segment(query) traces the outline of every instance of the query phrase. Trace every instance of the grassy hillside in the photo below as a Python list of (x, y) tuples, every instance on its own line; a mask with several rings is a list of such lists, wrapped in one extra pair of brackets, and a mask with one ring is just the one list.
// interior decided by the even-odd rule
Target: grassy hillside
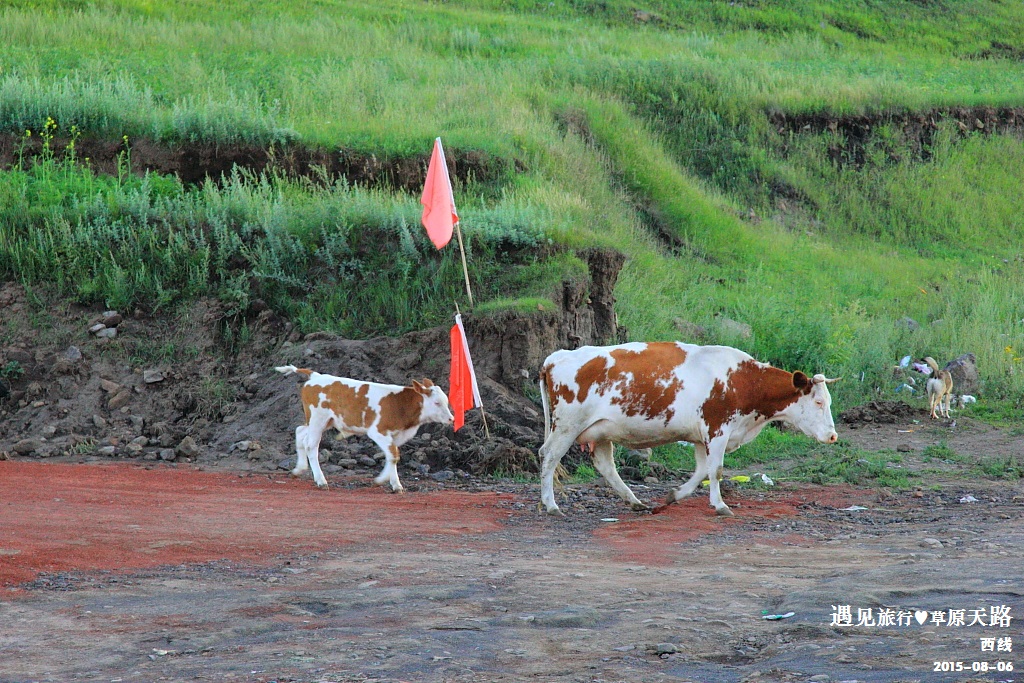
[[(452, 154), (484, 154), (504, 161), (508, 171), (488, 178), (462, 177), (456, 188), (483, 310), (532, 301), (583, 268), (571, 250), (594, 244), (614, 246), (630, 256), (616, 293), (620, 320), (635, 339), (680, 339), (702, 325), (705, 341), (732, 343), (780, 366), (846, 376), (841, 405), (893, 392), (888, 367), (906, 353), (946, 359), (972, 350), (999, 414), (1011, 414), (1023, 399), (1024, 287), (1017, 202), (1024, 177), (1024, 152), (1013, 108), (1024, 107), (1024, 10), (1012, 3), (984, 2), (654, 2), (411, 2), (315, 3), (0, 2), (0, 130), (15, 162), (0, 174), (0, 277), (55, 283), (82, 301), (156, 308), (207, 292), (221, 297), (241, 318), (256, 297), (289, 314), (306, 330), (329, 328), (353, 335), (410, 330), (444, 320), (460, 287), (453, 250), (435, 253), (418, 226), (418, 197), (401, 189), (241, 175), (195, 188), (164, 177), (135, 178), (129, 171), (134, 143), (305, 146), (388, 159), (425, 158), (439, 134)], [(123, 146), (121, 174), (97, 178), (83, 159), (60, 160), (73, 141), (100, 138)], [(751, 325), (753, 336), (739, 339), (719, 324), (722, 315)], [(895, 323), (906, 315), (922, 324), (914, 333)], [(26, 156), (43, 137), (42, 157)]]

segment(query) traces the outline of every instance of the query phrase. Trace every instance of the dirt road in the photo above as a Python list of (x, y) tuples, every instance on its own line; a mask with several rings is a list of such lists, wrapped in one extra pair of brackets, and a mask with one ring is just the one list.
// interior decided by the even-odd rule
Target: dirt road
[[(456, 485), (419, 482), (419, 490), (397, 497), (352, 478), (325, 492), (281, 474), (206, 472), (172, 467), (0, 461), (0, 583), (0, 680), (7, 681), (802, 681), (1020, 680), (1020, 673), (1000, 671), (971, 673), (972, 662), (1019, 662), (1013, 652), (982, 652), (982, 638), (1014, 638), (1019, 651), (1024, 607), (1019, 549), (1024, 539), (1019, 492), (1008, 485), (970, 486), (978, 502), (958, 503), (965, 490), (955, 486), (885, 497), (867, 489), (806, 487), (727, 491), (735, 518), (717, 518), (702, 496), (653, 514), (629, 512), (603, 485), (571, 486), (565, 494), (565, 520), (539, 514), (533, 485), (467, 480)], [(846, 605), (856, 623), (858, 610), (929, 613), (926, 622), (887, 626), (836, 626)], [(934, 613), (982, 614), (986, 626), (934, 623)], [(967, 672), (935, 673), (936, 662), (964, 662)], [(991, 616), (993, 607), (1009, 607), (1009, 627)], [(659, 500), (665, 488), (637, 489), (642, 498)], [(761, 616), (791, 613), (793, 617), (771, 621)]]

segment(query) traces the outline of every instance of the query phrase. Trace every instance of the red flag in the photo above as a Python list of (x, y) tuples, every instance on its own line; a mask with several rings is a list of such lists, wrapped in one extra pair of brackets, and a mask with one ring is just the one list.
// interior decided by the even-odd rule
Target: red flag
[(448, 397), (454, 417), (454, 430), (458, 431), (464, 424), (464, 413), (476, 406), (483, 406), (476, 380), (469, 351), (467, 339), (461, 320), (461, 315), (456, 315), (456, 323), (450, 330), (451, 350), (451, 358), (450, 381)]
[(430, 239), (437, 249), (444, 247), (452, 237), (454, 226), (459, 220), (456, 209), (449, 175), (440, 138), (436, 138), (431, 158), (429, 164), (421, 201), (424, 207), (421, 219)]

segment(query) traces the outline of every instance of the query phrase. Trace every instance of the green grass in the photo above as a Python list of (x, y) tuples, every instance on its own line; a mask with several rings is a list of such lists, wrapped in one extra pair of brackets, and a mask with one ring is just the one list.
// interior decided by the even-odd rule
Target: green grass
[[(52, 284), (79, 302), (163, 310), (198, 296), (217, 296), (236, 318), (229, 343), (245, 344), (247, 307), (259, 297), (307, 331), (328, 329), (352, 336), (400, 332), (446, 321), (464, 286), (455, 250), (433, 251), (418, 224), (418, 197), (389, 187), (366, 188), (235, 174), (221, 182), (187, 189), (173, 179), (126, 174), (132, 140), (268, 146), (307, 145), (380, 159), (426, 158), (432, 139), (441, 134), (449, 150), (494, 157), (507, 172), (485, 182), (468, 176), (455, 184), (480, 314), (547, 309), (561, 280), (585, 275), (574, 249), (609, 245), (629, 255), (616, 290), (618, 316), (632, 339), (674, 339), (691, 324), (706, 328), (706, 342), (734, 344), (780, 367), (845, 376), (834, 388), (834, 410), (892, 393), (890, 366), (906, 353), (946, 360), (967, 351), (976, 353), (983, 386), (972, 416), (1010, 423), (1024, 398), (1024, 270), (1019, 202), (1024, 166), (1018, 135), (961, 129), (943, 118), (949, 108), (1024, 106), (1024, 8), (1012, 3), (954, 0), (937, 5), (907, 0), (725, 3), (672, 0), (597, 3), (464, 0), (441, 4), (396, 0), (372, 5), (330, 0), (312, 6), (279, 2), (0, 2), (0, 128), (13, 144), (24, 137), (130, 139), (118, 178), (101, 177), (51, 158), (0, 172), (0, 279)], [(773, 115), (880, 116), (851, 159), (854, 142), (838, 132), (777, 131)], [(741, 467), (809, 448), (799, 437), (767, 434), (730, 458)], [(938, 117), (940, 124), (923, 153), (898, 124), (906, 116)], [(731, 337), (718, 323), (723, 316), (751, 325), (751, 338)], [(846, 470), (806, 476), (882, 476), (856, 461)], [(905, 315), (922, 324), (915, 333), (894, 324)], [(656, 455), (673, 461), (684, 455), (664, 448)]]

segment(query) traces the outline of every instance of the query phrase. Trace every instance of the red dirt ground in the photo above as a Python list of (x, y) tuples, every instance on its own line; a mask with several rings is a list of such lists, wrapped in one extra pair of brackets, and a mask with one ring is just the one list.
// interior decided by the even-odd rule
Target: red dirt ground
[[(432, 491), (393, 495), (378, 487), (319, 490), (307, 479), (294, 479), (285, 474), (244, 474), (122, 464), (76, 464), (11, 461), (0, 462), (0, 508), (6, 521), (0, 529), (0, 587), (30, 582), (43, 572), (147, 569), (166, 565), (224, 560), (264, 564), (291, 553), (307, 554), (355, 543), (431, 543), (441, 536), (490, 534), (499, 531), (510, 518), (512, 501), (521, 501), (519, 507), (533, 507), (513, 494), (492, 492)], [(798, 493), (736, 499), (732, 496), (735, 518), (719, 518), (709, 506), (706, 493), (658, 510), (656, 515), (617, 512), (618, 523), (592, 528), (597, 519), (573, 512), (572, 517), (612, 552), (617, 561), (665, 566), (676, 558), (666, 549), (708, 534), (738, 532), (750, 522), (798, 516), (800, 505), (827, 494), (829, 506), (843, 507), (864, 494), (851, 489), (810, 487)], [(568, 535), (574, 535), (572, 519), (561, 522)]]
[(289, 551), (307, 553), (357, 542), (391, 540), (493, 532), (510, 513), (497, 505), (513, 496), (494, 493), (435, 492), (393, 495), (378, 487), (339, 491), (319, 491), (307, 480), (292, 479), (285, 474), (245, 475), (127, 465), (86, 465), (9, 461), (0, 463), (0, 504), (5, 522), (0, 527), (0, 585), (8, 586), (33, 580), (40, 572), (141, 569), (171, 564), (225, 559), (258, 562)]
[[(697, 539), (703, 536), (725, 532), (738, 533), (750, 523), (799, 516), (800, 506), (810, 503), (840, 508), (865, 501), (864, 491), (841, 486), (830, 487), (808, 486), (798, 492), (783, 494), (773, 493), (770, 498), (752, 498), (748, 492), (741, 500), (727, 493), (727, 501), (734, 513), (733, 517), (719, 517), (709, 505), (705, 488), (692, 497), (671, 505), (655, 507), (653, 516), (643, 516), (632, 519), (619, 519), (618, 523), (598, 528), (594, 533), (595, 537), (613, 549), (618, 560), (654, 566), (669, 566), (677, 559), (673, 555), (665, 552), (665, 548)], [(795, 537), (787, 537), (784, 542), (794, 542)]]

